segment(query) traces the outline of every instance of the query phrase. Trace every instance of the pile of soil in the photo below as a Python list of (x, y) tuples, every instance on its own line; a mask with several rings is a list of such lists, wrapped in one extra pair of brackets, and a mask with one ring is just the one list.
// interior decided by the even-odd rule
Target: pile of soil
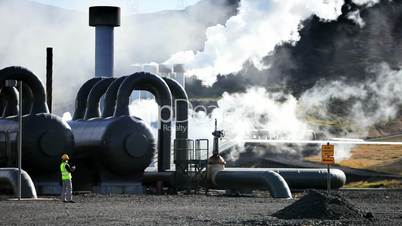
[(333, 194), (327, 195), (327, 193), (312, 190), (300, 199), (289, 206), (271, 215), (280, 219), (328, 219), (332, 220), (349, 219), (373, 218), (372, 213), (366, 213), (360, 210), (353, 205), (338, 194)]

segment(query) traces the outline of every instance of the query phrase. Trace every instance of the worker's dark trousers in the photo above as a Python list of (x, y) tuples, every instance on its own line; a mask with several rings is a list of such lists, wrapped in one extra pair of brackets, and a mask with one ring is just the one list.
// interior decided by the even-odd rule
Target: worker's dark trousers
[(62, 201), (71, 201), (72, 199), (72, 181), (70, 180), (63, 180), (62, 183), (62, 190), (61, 197)]

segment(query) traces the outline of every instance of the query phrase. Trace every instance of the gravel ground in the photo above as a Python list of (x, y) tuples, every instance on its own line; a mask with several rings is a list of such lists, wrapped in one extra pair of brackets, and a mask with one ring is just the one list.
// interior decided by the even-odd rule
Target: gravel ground
[(229, 197), (217, 194), (205, 195), (99, 195), (94, 194), (76, 195), (74, 198), (77, 203), (71, 204), (65, 204), (58, 200), (36, 201), (9, 201), (0, 196), (0, 225), (22, 225), (26, 224), (35, 225), (85, 225), (89, 224), (98, 225), (216, 225), (402, 225), (402, 190), (372, 191), (352, 191), (348, 190), (339, 192), (353, 204), (364, 211), (373, 212), (374, 220), (370, 221), (365, 219), (357, 220), (346, 219), (342, 220), (283, 220), (270, 216), (275, 212), (289, 205), (298, 199), (297, 194), (295, 199), (291, 200), (277, 199), (270, 198), (268, 193), (259, 193), (252, 197)]

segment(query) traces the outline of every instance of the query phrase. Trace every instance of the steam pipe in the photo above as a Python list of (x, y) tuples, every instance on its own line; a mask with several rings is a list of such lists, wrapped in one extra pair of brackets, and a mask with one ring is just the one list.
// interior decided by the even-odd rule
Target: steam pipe
[[(9, 94), (4, 93), (6, 92), (2, 90), (1, 90), (0, 93), (0, 117), (3, 117), (3, 114), (6, 108), (7, 102), (8, 102), (6, 97), (4, 96)], [(8, 90), (7, 92), (9, 92)]]
[(115, 79), (113, 78), (106, 78), (99, 81), (97, 82), (90, 91), (87, 100), (87, 106), (84, 118), (86, 120), (92, 118), (96, 118), (100, 117), (100, 105), (99, 103), (102, 96), (106, 91), (109, 86)]
[[(9, 184), (12, 188), (14, 194), (17, 194), (18, 187), (17, 183), (18, 184), (17, 180), (19, 173), (18, 168), (1, 168), (0, 171), (0, 184), (5, 183)], [(32, 180), (30, 176), (26, 171), (22, 170), (21, 173), (21, 196), (24, 198), (37, 198), (37, 195), (35, 187)]]
[(113, 116), (115, 109), (116, 102), (117, 96), (118, 91), (121, 84), (124, 80), (126, 77), (127, 76), (123, 76), (116, 79), (110, 84), (106, 91), (104, 101), (104, 108), (102, 112), (102, 118), (111, 117)]
[(114, 117), (129, 115), (129, 98), (133, 90), (136, 89), (145, 90), (151, 92), (155, 97), (156, 101), (160, 107), (160, 127), (158, 131), (158, 171), (164, 171), (170, 169), (171, 139), (171, 118), (172, 96), (168, 86), (164, 80), (158, 76), (153, 74), (143, 72), (139, 72), (127, 77), (121, 85), (118, 92), (115, 112), (114, 113)]
[(79, 90), (76, 97), (75, 102), (75, 111), (72, 119), (75, 120), (83, 119), (83, 118), (85, 115), (86, 108), (87, 98), (93, 86), (95, 86), (96, 83), (102, 79), (103, 78), (96, 77), (98, 78), (94, 78), (90, 79), (83, 84)]
[(17, 91), (15, 88), (11, 87), (3, 87), (1, 90), (0, 97), (0, 101), (1, 105), (0, 110), (1, 117), (7, 117), (11, 116), (19, 114), (18, 113), (18, 106), (17, 95)]
[(224, 170), (216, 172), (216, 173), (212, 180), (215, 185), (217, 189), (253, 189), (268, 190), (273, 198), (286, 198), (291, 199), (292, 195), (288, 185), (282, 176), (275, 172), (267, 170), (263, 171), (242, 171), (244, 170), (228, 171)]
[[(188, 159), (187, 147), (188, 129), (188, 97), (186, 92), (182, 86), (178, 82), (173, 79), (167, 77), (163, 77), (163, 79), (167, 84), (172, 94), (173, 99), (174, 115), (176, 123), (175, 136), (176, 141), (175, 146), (175, 158), (176, 170), (179, 175), (184, 176), (186, 168), (188, 167), (188, 162), (186, 162)], [(183, 180), (179, 180), (179, 177), (177, 177), (178, 181), (185, 181)]]
[(180, 139), (184, 140), (188, 138), (188, 103), (189, 103), (187, 94), (183, 87), (178, 82), (173, 79), (167, 77), (163, 77), (164, 80), (168, 86), (172, 94), (173, 99), (174, 101), (173, 105), (175, 106), (176, 131), (176, 134), (175, 139)]
[(120, 26), (120, 7), (99, 6), (89, 7), (89, 25), (96, 27), (95, 30), (96, 35), (95, 40), (95, 76), (98, 77), (100, 76), (113, 77), (114, 45), (114, 35), (113, 33), (114, 27)]
[(49, 113), (48, 108), (46, 102), (46, 96), (44, 88), (39, 80), (33, 73), (26, 69), (21, 67), (11, 66), (13, 67), (8, 67), (0, 70), (0, 87), (4, 87), (5, 80), (18, 80), (23, 82), (27, 84), (31, 89), (33, 97), (33, 101), (31, 110), (29, 114), (45, 113)]
[[(22, 94), (23, 92), (23, 97), (22, 115), (30, 114), (28, 113), (31, 112), (33, 99), (33, 96), (31, 88), (27, 84), (23, 83), (23, 89)], [(18, 91), (17, 92), (18, 94)]]
[[(291, 189), (326, 189), (327, 183), (327, 169), (314, 169), (292, 168), (227, 168), (223, 171), (243, 172), (246, 174), (252, 174), (256, 172), (263, 172), (270, 171), (275, 172), (282, 176), (285, 180)], [(336, 189), (341, 188), (346, 182), (346, 177), (343, 171), (336, 169), (331, 169), (330, 175), (331, 183), (331, 188)]]
[[(11, 89), (11, 87), (3, 87), (3, 88), (0, 95), (4, 95), (0, 98), (4, 98), (4, 108), (0, 110), (2, 118), (3, 117), (7, 117), (17, 115), (19, 110), (18, 107), (18, 92), (15, 88)], [(26, 115), (30, 113), (32, 108), (33, 94), (32, 96), (31, 88), (23, 82), (23, 115)]]

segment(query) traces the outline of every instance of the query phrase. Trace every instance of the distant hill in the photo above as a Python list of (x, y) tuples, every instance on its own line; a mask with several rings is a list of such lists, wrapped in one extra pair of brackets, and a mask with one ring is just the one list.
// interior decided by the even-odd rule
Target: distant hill
[(359, 8), (349, 0), (344, 4), (342, 14), (337, 21), (328, 22), (320, 20), (316, 15), (303, 22), (300, 31), (300, 40), (294, 45), (287, 43), (277, 46), (274, 51), (266, 56), (264, 60), (266, 64), (271, 66), (268, 70), (257, 71), (252, 65), (246, 63), (242, 71), (228, 75), (217, 75), (217, 82), (211, 87), (202, 87), (201, 82), (195, 78), (189, 79), (189, 96), (194, 97), (213, 97), (220, 96), (224, 91), (231, 92), (243, 91), (248, 87), (258, 85), (273, 89), (280, 87), (285, 89), (298, 96), (305, 90), (314, 86), (317, 81), (324, 80), (329, 81), (343, 78), (351, 82), (357, 82), (373, 77), (372, 69), (376, 64), (384, 62), (389, 64), (394, 69), (399, 69), (402, 65), (402, 0), (388, 1), (384, 0), (370, 8), (360, 9), (360, 15), (365, 24), (361, 27), (348, 18), (349, 13)]

